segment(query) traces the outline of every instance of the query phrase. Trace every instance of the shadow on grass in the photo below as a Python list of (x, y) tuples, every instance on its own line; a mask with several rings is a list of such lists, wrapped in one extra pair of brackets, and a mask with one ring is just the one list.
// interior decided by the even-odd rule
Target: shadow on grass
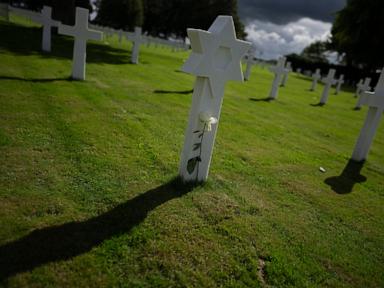
[(0, 76), (0, 80), (14, 80), (28, 82), (39, 83), (43, 83), (61, 81), (77, 81), (70, 77), (62, 78), (40, 79), (34, 78), (26, 78), (7, 76)]
[(193, 89), (189, 90), (181, 91), (175, 91), (159, 90), (154, 90), (154, 93), (159, 94), (181, 94), (185, 95), (194, 93), (193, 92)]
[[(2, 35), (2, 39), (0, 42), (0, 50), (5, 50), (18, 55), (40, 55), (45, 58), (59, 58), (72, 59), (73, 53), (73, 38), (64, 36), (53, 35), (52, 40), (52, 53), (43, 53), (41, 50), (41, 43), (42, 33), (41, 28), (20, 26), (14, 23), (4, 22), (2, 20), (0, 27), (0, 35)], [(90, 63), (126, 64), (130, 63), (130, 52), (126, 50), (115, 48), (102, 44), (91, 42), (87, 42), (87, 62)]]
[(260, 98), (262, 99), (253, 98), (249, 98), (250, 101), (257, 102), (271, 102), (275, 100), (269, 97), (266, 98)]
[(351, 193), (355, 184), (364, 182), (368, 179), (366, 177), (360, 174), (361, 170), (364, 165), (364, 161), (358, 162), (350, 159), (346, 166), (342, 172), (341, 175), (327, 178), (324, 182), (331, 187), (333, 191), (339, 194), (346, 194)]
[(310, 106), (315, 107), (323, 107), (326, 105), (323, 103), (318, 103), (316, 104), (310, 104)]
[(28, 271), (47, 263), (71, 259), (76, 256), (80, 255), (89, 251), (111, 237), (122, 234), (129, 233), (132, 228), (140, 224), (147, 216), (147, 214), (159, 206), (173, 199), (181, 197), (194, 189), (197, 185), (189, 184), (183, 184), (178, 177), (168, 183), (146, 192), (124, 203), (119, 205), (106, 213), (82, 222), (73, 222), (37, 230), (22, 238), (13, 242), (4, 245), (0, 247), (0, 281), (18, 273)]

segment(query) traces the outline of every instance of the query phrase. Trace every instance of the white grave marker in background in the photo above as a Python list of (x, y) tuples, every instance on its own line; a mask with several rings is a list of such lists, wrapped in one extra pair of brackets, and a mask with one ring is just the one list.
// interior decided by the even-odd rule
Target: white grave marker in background
[(289, 73), (292, 71), (291, 62), (287, 62), (286, 65), (281, 84), (282, 87), (285, 87), (286, 83), (287, 82)]
[(5, 18), (7, 20), (5, 21), (9, 21), (9, 7), (7, 3), (0, 3), (0, 16)]
[(358, 139), (352, 156), (352, 160), (358, 161), (362, 161), (366, 159), (375, 135), (380, 122), (380, 120), (384, 111), (384, 69), (381, 73), (380, 78), (374, 92), (365, 92), (363, 96), (363, 104), (369, 106), (369, 110), (363, 127), (361, 131)]
[(357, 89), (355, 93), (355, 97), (360, 97), (362, 91), (367, 91), (367, 86), (370, 87), (371, 82), (371, 78), (368, 77), (363, 80), (363, 79), (360, 80), (357, 85), (356, 84)]
[(135, 32), (133, 40), (132, 56), (131, 61), (134, 64), (138, 64), (139, 62), (139, 52), (140, 46), (143, 41), (142, 34), (142, 28), (140, 27), (135, 27)]
[(310, 91), (315, 91), (318, 81), (321, 79), (321, 71), (320, 69), (316, 69), (316, 71), (312, 76), (313, 80), (312, 85), (310, 89)]
[(32, 20), (37, 22), (43, 25), (42, 47), (42, 50), (46, 52), (51, 52), (51, 33), (52, 27), (58, 27), (60, 23), (61, 22), (52, 19), (52, 8), (48, 6), (44, 6), (43, 9), (38, 17), (33, 17)]
[(280, 57), (276, 66), (270, 68), (269, 70), (275, 74), (275, 76), (272, 85), (271, 91), (269, 97), (271, 99), (276, 99), (278, 95), (278, 91), (281, 80), (282, 77), (285, 72), (285, 66), (286, 58), (284, 57)]
[(118, 40), (120, 45), (122, 45), (123, 35), (123, 31), (121, 28), (118, 32)]
[(365, 96), (365, 92), (369, 92), (371, 89), (370, 85), (371, 83), (371, 78), (367, 77), (361, 85), (360, 84), (358, 89), (359, 91), (358, 97), (358, 101), (355, 107), (356, 110), (361, 109), (362, 106), (364, 101)]
[(247, 81), (248, 81), (250, 77), (251, 71), (253, 65), (257, 64), (257, 61), (254, 60), (254, 56), (253, 53), (249, 53), (251, 54), (248, 54), (246, 60), (245, 59), (246, 65), (246, 70), (244, 74), (244, 80)]
[(72, 77), (74, 79), (81, 80), (85, 80), (86, 54), (87, 40), (102, 40), (103, 33), (101, 32), (88, 29), (89, 10), (87, 9), (76, 7), (76, 22), (75, 26), (69, 26), (61, 24), (59, 26), (59, 34), (68, 35), (75, 37), (74, 44), (73, 54)]
[(361, 79), (360, 79), (356, 86), (355, 98), (356, 97), (358, 97), (360, 95), (361, 89), (360, 87), (363, 85), (363, 81), (365, 80)]
[(218, 16), (208, 31), (193, 29), (188, 29), (188, 35), (191, 41), (192, 51), (191, 55), (182, 68), (183, 71), (197, 76), (193, 91), (192, 103), (183, 151), (181, 156), (179, 173), (184, 181), (203, 181), (207, 180), (218, 123), (220, 115), (225, 86), (226, 82), (232, 80), (243, 81), (243, 76), (241, 64), (241, 60), (243, 56), (249, 48), (251, 44), (247, 42), (236, 39), (236, 35), (233, 20), (231, 16)]
[(336, 88), (335, 95), (338, 95), (341, 89), (341, 86), (344, 82), (344, 76), (342, 73), (337, 81), (337, 85)]
[(336, 71), (335, 69), (330, 69), (327, 77), (322, 80), (322, 81), (325, 85), (322, 95), (321, 99), (320, 100), (320, 104), (324, 105), (327, 103), (329, 95), (329, 91), (332, 86), (336, 84), (337, 80), (334, 79), (334, 78)]

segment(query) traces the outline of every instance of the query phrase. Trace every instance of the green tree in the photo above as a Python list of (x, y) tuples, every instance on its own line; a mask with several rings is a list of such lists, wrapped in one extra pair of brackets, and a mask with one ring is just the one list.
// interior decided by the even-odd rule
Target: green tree
[(238, 37), (243, 38), (245, 37), (244, 27), (239, 18), (237, 8), (237, 0), (144, 0), (144, 9), (145, 13), (144, 30), (153, 35), (159, 35), (167, 36), (172, 34), (178, 37), (185, 37), (187, 32), (187, 28), (191, 28), (208, 29), (218, 15), (232, 15), (234, 20)]
[(317, 41), (305, 48), (301, 54), (301, 56), (307, 59), (308, 61), (313, 62), (322, 62), (326, 63), (328, 62), (325, 55), (325, 52), (327, 52), (327, 42)]
[(142, 0), (101, 0), (99, 6), (96, 22), (100, 24), (118, 29), (123, 29), (132, 30), (136, 26), (142, 26), (143, 22), (143, 4)]
[(331, 47), (340, 53), (345, 53), (346, 61), (347, 65), (354, 66), (361, 66), (372, 70), (384, 66), (384, 0), (348, 0), (347, 5), (344, 9), (338, 12), (332, 28), (332, 32)]

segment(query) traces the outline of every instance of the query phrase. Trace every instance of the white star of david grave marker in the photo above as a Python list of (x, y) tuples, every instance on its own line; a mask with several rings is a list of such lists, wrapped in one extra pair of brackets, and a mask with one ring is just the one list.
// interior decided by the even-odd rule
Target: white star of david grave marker
[(192, 53), (182, 68), (183, 71), (197, 76), (192, 99), (192, 103), (183, 151), (181, 156), (179, 174), (184, 181), (206, 181), (208, 176), (216, 132), (220, 115), (225, 86), (226, 82), (232, 80), (239, 81), (243, 81), (243, 74), (241, 68), (241, 59), (249, 48), (251, 44), (247, 42), (236, 39), (234, 24), (231, 16), (218, 16), (208, 31), (193, 29), (188, 29), (188, 35), (190, 39), (192, 48)]
[(370, 85), (371, 83), (371, 78), (367, 77), (362, 84), (357, 84), (359, 85), (358, 90), (359, 90), (358, 93), (359, 93), (358, 96), (359, 97), (357, 103), (355, 107), (356, 110), (361, 109), (362, 106), (364, 101), (365, 96), (364, 95), (365, 92), (369, 92), (371, 89)]
[(337, 80), (335, 79), (334, 78), (336, 71), (335, 69), (330, 69), (327, 77), (322, 80), (323, 83), (325, 84), (321, 99), (320, 100), (320, 104), (324, 105), (327, 103), (329, 95), (330, 88), (334, 85), (336, 84)]
[(321, 79), (321, 71), (320, 69), (316, 69), (316, 71), (312, 76), (313, 81), (311, 86), (310, 91), (315, 91), (318, 81)]
[(337, 81), (337, 84), (335, 92), (335, 95), (338, 95), (341, 89), (341, 85), (345, 82), (344, 80), (344, 76), (342, 73)]
[(273, 81), (272, 86), (269, 97), (271, 99), (277, 99), (279, 86), (281, 82), (282, 76), (284, 75), (285, 71), (285, 65), (286, 59), (285, 57), (280, 57), (275, 67), (270, 67), (270, 69), (269, 70), (275, 74), (274, 80)]
[(88, 23), (89, 13), (88, 9), (76, 7), (76, 22), (75, 26), (69, 26), (61, 24), (59, 26), (59, 34), (67, 35), (75, 37), (73, 53), (72, 78), (74, 79), (81, 80), (85, 80), (86, 54), (87, 40), (102, 40), (103, 33), (101, 32), (88, 29)]
[(369, 151), (384, 111), (384, 69), (381, 73), (380, 78), (374, 92), (364, 92), (363, 99), (363, 105), (369, 106), (368, 113), (363, 127), (361, 131), (358, 139), (352, 156), (352, 160), (359, 161), (364, 161), (367, 157)]

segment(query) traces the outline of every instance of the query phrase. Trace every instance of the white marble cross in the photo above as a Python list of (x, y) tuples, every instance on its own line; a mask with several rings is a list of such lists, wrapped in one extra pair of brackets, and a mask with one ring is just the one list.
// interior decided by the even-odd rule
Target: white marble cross
[(192, 48), (192, 52), (189, 58), (185, 63), (182, 69), (183, 71), (197, 76), (193, 91), (192, 101), (192, 105), (189, 117), (189, 123), (186, 132), (184, 147), (182, 153), (180, 163), (179, 173), (184, 182), (195, 181), (199, 182), (207, 180), (218, 123), (220, 116), (223, 97), (226, 82), (232, 80), (239, 81), (243, 81), (243, 76), (241, 64), (241, 59), (250, 47), (250, 43), (236, 39), (235, 29), (233, 20), (231, 16), (218, 16), (208, 31), (193, 29), (188, 29), (188, 35), (190, 39)]
[(361, 89), (362, 88), (360, 88), (362, 84), (363, 86), (363, 81), (365, 80), (361, 79), (360, 79), (358, 83), (356, 84), (356, 88), (355, 97), (358, 97), (360, 95)]
[(250, 53), (246, 55), (245, 64), (246, 62), (246, 70), (244, 74), (244, 80), (247, 81), (249, 80), (251, 74), (252, 66), (256, 64), (257, 64), (257, 62), (254, 58), (254, 54), (252, 53)]
[(363, 127), (361, 131), (355, 147), (354, 151), (352, 155), (352, 160), (359, 161), (363, 161), (366, 159), (381, 119), (382, 115), (384, 111), (384, 69), (381, 73), (380, 78), (374, 92), (364, 92), (363, 99), (363, 105), (369, 106), (368, 113)]
[(321, 79), (321, 71), (320, 69), (316, 69), (316, 72), (312, 75), (312, 79), (313, 79), (312, 85), (310, 89), (310, 91), (315, 91), (318, 81)]
[(336, 89), (335, 91), (335, 95), (338, 95), (341, 89), (341, 85), (345, 82), (344, 80), (344, 76), (342, 73), (337, 81)]
[(32, 20), (39, 23), (43, 25), (42, 47), (43, 52), (51, 52), (51, 28), (54, 27), (58, 27), (60, 23), (60, 21), (53, 20), (52, 17), (52, 8), (48, 6), (44, 6), (42, 11), (41, 12), (37, 17), (33, 17)]
[(7, 3), (0, 3), (0, 16), (5, 18), (6, 21), (9, 21), (9, 7)]
[(120, 45), (122, 45), (123, 35), (123, 30), (121, 29), (119, 29), (118, 34), (118, 40)]
[(364, 101), (365, 96), (365, 92), (369, 92), (371, 89), (370, 85), (371, 83), (371, 78), (367, 77), (362, 84), (358, 84), (358, 101), (355, 107), (356, 110), (361, 109), (362, 106)]
[(278, 62), (275, 67), (270, 67), (270, 69), (269, 70), (275, 74), (274, 80), (273, 81), (272, 86), (269, 97), (271, 99), (277, 99), (279, 86), (281, 82), (282, 76), (284, 75), (285, 71), (285, 66), (286, 58), (284, 57), (280, 57), (282, 58), (279, 58)]
[(289, 73), (292, 71), (291, 62), (287, 62), (286, 64), (285, 71), (283, 75), (282, 82), (281, 81), (281, 86), (284, 87), (286, 86), (286, 81), (287, 83)]
[(336, 71), (335, 69), (330, 69), (327, 77), (322, 79), (322, 81), (325, 85), (322, 95), (321, 99), (320, 100), (320, 104), (324, 105), (327, 103), (329, 95), (329, 91), (332, 86), (336, 84), (337, 80), (335, 79), (334, 78)]
[(139, 62), (139, 52), (140, 46), (145, 40), (143, 36), (142, 38), (142, 28), (140, 27), (135, 27), (134, 33), (132, 34), (133, 33), (126, 34), (127, 39), (133, 42), (133, 44), (131, 56), (131, 63), (136, 64), (140, 63)]
[(81, 80), (85, 80), (86, 56), (87, 40), (102, 40), (103, 33), (98, 31), (88, 29), (89, 10), (84, 8), (76, 7), (76, 22), (75, 26), (69, 26), (61, 24), (59, 26), (59, 34), (68, 35), (75, 37), (73, 53), (72, 78), (74, 79)]

